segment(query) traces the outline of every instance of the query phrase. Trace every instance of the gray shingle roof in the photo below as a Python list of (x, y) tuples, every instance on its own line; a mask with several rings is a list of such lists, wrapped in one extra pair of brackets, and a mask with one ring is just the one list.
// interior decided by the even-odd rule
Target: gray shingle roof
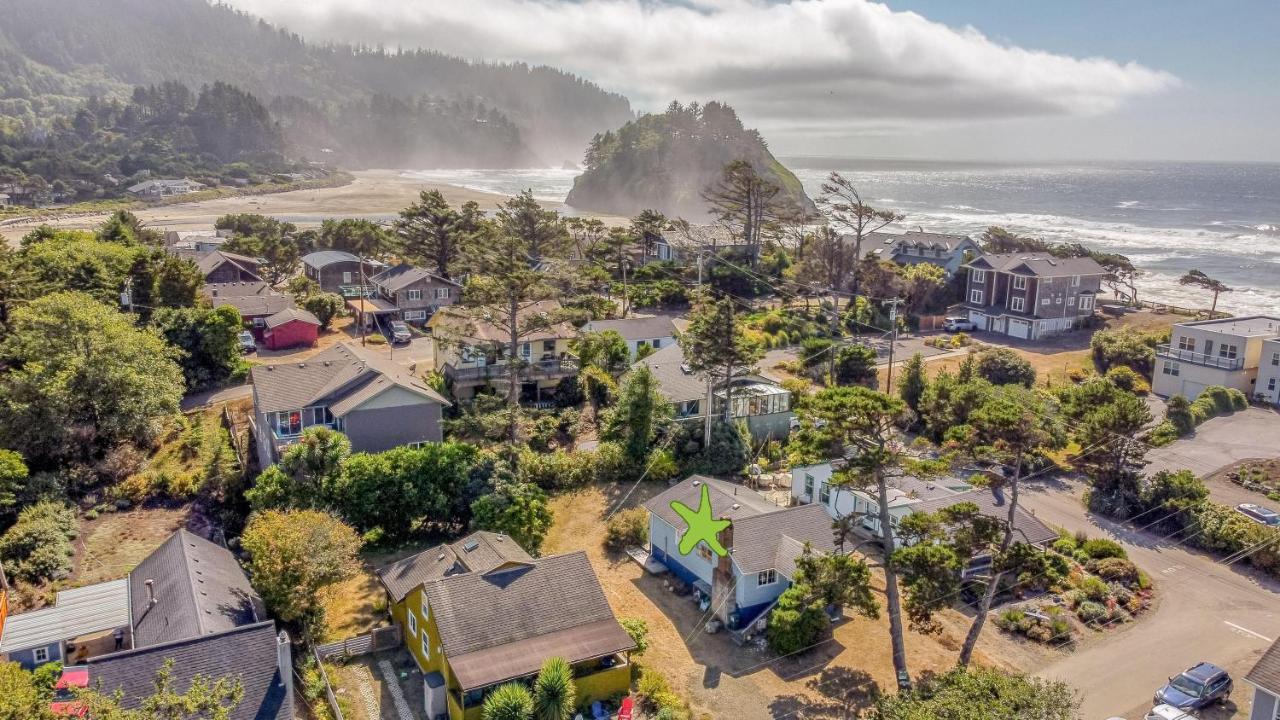
[(674, 528), (683, 531), (688, 526), (670, 506), (673, 501), (679, 501), (689, 507), (698, 508), (701, 497), (701, 485), (708, 485), (713, 516), (717, 518), (728, 518), (735, 521), (744, 518), (776, 511), (779, 507), (757, 492), (746, 487), (701, 475), (694, 475), (673, 486), (644, 503), (645, 508), (662, 519)]
[(1280, 641), (1275, 641), (1244, 678), (1251, 683), (1276, 696), (1280, 696)]
[[(509, 342), (509, 330), (497, 325), (495, 320), (481, 317), (475, 309), (452, 306), (436, 311), (427, 325), (436, 334), (450, 341), (476, 344)], [(580, 332), (569, 322), (559, 322), (521, 335), (521, 342), (534, 342), (542, 340), (576, 338)], [(546, 313), (549, 322), (562, 308), (561, 303), (552, 300), (534, 303), (520, 310), (517, 315), (522, 324), (533, 315)]]
[(214, 250), (201, 256), (195, 263), (203, 275), (207, 276), (223, 264), (229, 263), (248, 273), (258, 277), (258, 259), (249, 257), (220, 250)]
[(1104, 275), (1105, 271), (1096, 261), (1088, 257), (1057, 258), (1048, 253), (1018, 253), (986, 254), (970, 262), (966, 267), (1041, 277)]
[(425, 269), (406, 264), (401, 264), (392, 267), (370, 278), (370, 282), (383, 287), (391, 292), (395, 292), (408, 286), (423, 280), (444, 283), (457, 287), (458, 283), (435, 274)]
[(808, 543), (814, 552), (830, 553), (836, 551), (831, 519), (822, 505), (806, 504), (734, 520), (732, 557), (742, 573), (756, 573), (773, 568), (789, 579), (795, 572), (794, 560), (802, 553), (804, 544)]
[(185, 692), (196, 675), (212, 679), (234, 677), (240, 681), (244, 692), (242, 700), (230, 714), (230, 720), (292, 720), (292, 689), (281, 682), (278, 657), (278, 636), (271, 620), (212, 635), (193, 638), (92, 658), (88, 662), (90, 683), (110, 694), (118, 690), (123, 693), (123, 706), (127, 709), (137, 708), (140, 700), (154, 693), (154, 677), (167, 660), (172, 660), (171, 676), (175, 690)]
[(440, 642), (460, 685), (465, 689), (480, 687), (536, 671), (548, 656), (563, 656), (572, 663), (633, 648), (633, 642), (617, 622), (584, 551), (542, 558), (512, 569), (503, 568), (487, 573), (466, 573), (447, 576), (424, 584), (424, 591), (439, 630)]
[(322, 323), (311, 313), (305, 310), (294, 307), (288, 307), (270, 316), (265, 319), (265, 324), (267, 328), (273, 329), (289, 322), (296, 320), (318, 326)]
[[(261, 608), (261, 602), (235, 557), (228, 550), (181, 528), (141, 562), (128, 576), (134, 647), (143, 647), (216, 633), (254, 622), (265, 615)], [(151, 593), (147, 588), (147, 580), (152, 580)]]
[[(991, 490), (984, 488), (979, 488), (969, 491), (923, 501), (909, 506), (912, 512), (932, 513), (957, 504), (967, 502), (974, 503), (982, 514), (1004, 520), (1008, 517), (1008, 495), (1006, 491), (1004, 503), (998, 504)], [(1058, 538), (1057, 532), (1028, 512), (1020, 505), (1015, 515), (1014, 525), (1015, 531), (1015, 540), (1037, 545), (1054, 541)]]
[(643, 365), (649, 368), (657, 381), (662, 394), (669, 402), (676, 403), (706, 398), (706, 376), (702, 373), (685, 371), (683, 349), (677, 344), (673, 344), (656, 352), (636, 362), (637, 366)]
[(590, 321), (583, 329), (594, 332), (600, 332), (611, 330), (618, 332), (623, 338), (630, 342), (660, 338), (673, 337), (677, 334), (675, 325), (671, 318), (666, 316), (656, 316), (656, 317), (636, 318)]
[(344, 343), (330, 348), (303, 362), (257, 365), (251, 371), (250, 376), (255, 389), (255, 409), (259, 412), (287, 411), (318, 405), (327, 405), (336, 413), (344, 401), (358, 395), (363, 401), (394, 384), (447, 406), (448, 401), (407, 369), (381, 356), (350, 343)]
[(507, 536), (486, 531), (479, 531), (453, 543), (440, 545), (394, 563), (378, 571), (380, 579), (396, 601), (403, 599), (413, 589), (426, 582), (450, 575), (468, 572), (485, 573), (508, 563), (532, 563), (533, 559), (518, 544)]
[(342, 262), (359, 262), (360, 258), (353, 254), (348, 252), (335, 250), (323, 250), (310, 253), (306, 255), (302, 258), (303, 263), (314, 268), (322, 268), (331, 264)]

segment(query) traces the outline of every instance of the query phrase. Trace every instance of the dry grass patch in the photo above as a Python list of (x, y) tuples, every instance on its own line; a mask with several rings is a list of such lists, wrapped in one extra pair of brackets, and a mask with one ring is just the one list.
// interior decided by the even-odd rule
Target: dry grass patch
[(122, 578), (178, 529), (186, 527), (198, 533), (208, 526), (206, 521), (188, 504), (170, 507), (138, 507), (125, 511), (105, 513), (93, 520), (83, 522), (80, 536), (76, 542), (75, 570), (69, 579), (69, 586), (80, 586)]

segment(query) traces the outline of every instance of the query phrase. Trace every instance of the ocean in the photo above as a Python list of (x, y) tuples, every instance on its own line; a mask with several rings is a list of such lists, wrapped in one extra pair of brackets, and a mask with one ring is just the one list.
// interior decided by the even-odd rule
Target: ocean
[[(1128, 162), (1003, 164), (812, 157), (780, 157), (815, 198), (825, 177), (834, 169), (853, 182), (868, 203), (906, 215), (896, 228), (979, 235), (987, 226), (998, 225), (1017, 233), (1057, 241), (1068, 241), (1129, 256), (1144, 273), (1139, 283), (1141, 297), (1181, 305), (1207, 307), (1212, 297), (1203, 290), (1178, 285), (1178, 278), (1189, 269), (1198, 269), (1234, 288), (1219, 299), (1219, 308), (1237, 314), (1280, 313), (1280, 163), (1184, 163)], [(450, 170), (411, 172), (412, 177), (490, 192), (513, 194), (529, 187), (540, 200), (564, 202), (577, 171), (551, 168), (547, 170)]]

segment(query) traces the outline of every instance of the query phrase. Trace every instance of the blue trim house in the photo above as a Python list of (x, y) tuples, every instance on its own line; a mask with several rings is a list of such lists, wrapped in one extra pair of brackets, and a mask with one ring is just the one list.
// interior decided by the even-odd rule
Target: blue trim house
[[(782, 508), (755, 491), (736, 484), (703, 476), (692, 476), (648, 501), (650, 549), (652, 557), (668, 568), (671, 573), (703, 594), (722, 622), (732, 630), (747, 628), (766, 613), (791, 583), (796, 569), (795, 561), (805, 552), (806, 545), (814, 552), (835, 552), (831, 519), (820, 505), (810, 505)], [(699, 543), (688, 556), (680, 553), (678, 544), (688, 526), (670, 506), (674, 500), (696, 509), (700, 502), (701, 486), (708, 486), (713, 517), (733, 521), (720, 537), (721, 544), (730, 552), (723, 558), (717, 557), (705, 543)]]

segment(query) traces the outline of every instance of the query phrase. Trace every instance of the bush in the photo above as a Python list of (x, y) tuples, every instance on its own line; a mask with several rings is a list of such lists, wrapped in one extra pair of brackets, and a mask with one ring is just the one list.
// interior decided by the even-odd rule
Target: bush
[(1189, 433), (1194, 429), (1195, 421), (1190, 409), (1190, 403), (1186, 397), (1181, 395), (1175, 395), (1169, 399), (1166, 409), (1166, 421), (1174, 426), (1180, 436)]
[(615, 551), (622, 551), (629, 547), (642, 546), (648, 541), (648, 513), (642, 508), (637, 507), (621, 511), (610, 518), (606, 525), (606, 532), (605, 543), (608, 548)]
[(1115, 557), (1110, 557), (1095, 561), (1090, 569), (1101, 578), (1107, 581), (1124, 583), (1127, 587), (1138, 583), (1140, 573), (1134, 563), (1126, 559)]
[(791, 654), (813, 644), (830, 624), (821, 598), (813, 597), (809, 586), (796, 583), (781, 594), (769, 618), (767, 628), (768, 641), (771, 649), (781, 655)]
[(73, 552), (71, 541), (77, 534), (76, 516), (74, 510), (57, 501), (44, 501), (26, 508), (19, 514), (16, 522), (0, 538), (0, 560), (11, 577), (35, 584), (64, 575), (70, 571)]
[(649, 709), (654, 709), (656, 705), (655, 699), (664, 694), (669, 692), (669, 685), (667, 679), (661, 674), (647, 667), (642, 669), (635, 689)]
[(1130, 392), (1134, 392), (1140, 382), (1144, 382), (1142, 378), (1138, 373), (1128, 366), (1121, 365), (1113, 367), (1106, 372), (1106, 379), (1118, 388)]
[(1182, 434), (1174, 423), (1169, 420), (1165, 420), (1151, 430), (1147, 438), (1147, 442), (1154, 447), (1162, 447), (1171, 443), (1178, 439)]
[(1007, 348), (995, 348), (978, 353), (976, 370), (979, 376), (996, 385), (1017, 384), (1029, 387), (1035, 383), (1036, 373), (1031, 363), (1016, 352)]
[(1097, 602), (1089, 601), (1085, 601), (1080, 604), (1076, 611), (1077, 615), (1081, 621), (1091, 625), (1098, 625), (1108, 620), (1109, 612), (1105, 606)]
[(1090, 601), (1097, 602), (1104, 602), (1110, 594), (1110, 587), (1104, 582), (1098, 578), (1093, 576), (1086, 576), (1081, 580), (1079, 589), (1083, 597)]
[(1099, 370), (1104, 372), (1116, 366), (1127, 366), (1143, 376), (1150, 375), (1154, 367), (1154, 337), (1128, 331), (1100, 331), (1093, 334), (1091, 341), (1093, 360)]
[(1067, 375), (1068, 379), (1072, 382), (1078, 384), (1082, 382), (1090, 376), (1089, 369), (1085, 368), (1074, 367), (1068, 370)]
[(1092, 559), (1115, 558), (1127, 558), (1127, 554), (1123, 547), (1117, 543), (1113, 541), (1105, 539), (1093, 539), (1085, 542), (1080, 548)]

